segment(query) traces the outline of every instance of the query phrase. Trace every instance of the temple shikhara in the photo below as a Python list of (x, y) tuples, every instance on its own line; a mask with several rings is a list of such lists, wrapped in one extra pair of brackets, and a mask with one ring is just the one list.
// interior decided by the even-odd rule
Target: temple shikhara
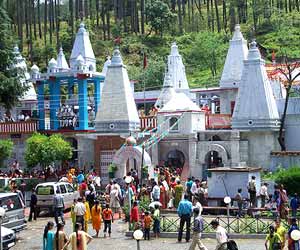
[[(119, 48), (115, 47), (103, 66), (102, 72), (97, 72), (96, 60), (87, 29), (82, 22), (77, 33), (70, 58), (66, 59), (62, 48), (58, 51), (57, 58), (50, 59), (46, 72), (40, 72), (38, 65), (33, 65), (29, 74), (25, 60), (16, 46), (14, 50), (17, 64), (12, 67), (21, 67), (26, 73), (22, 84), (28, 84), (29, 89), (20, 101), (20, 105), (12, 110), (10, 115), (1, 110), (3, 120), (0, 124), (0, 138), (11, 138), (15, 142), (14, 158), (24, 163), (23, 155), (26, 139), (36, 131), (47, 134), (62, 133), (74, 148), (73, 163), (81, 167), (93, 165), (105, 184), (109, 180), (108, 167), (111, 163), (117, 166), (116, 177), (122, 178), (129, 169), (136, 169), (138, 173), (142, 172), (141, 166), (148, 166), (148, 175), (153, 175), (155, 165), (168, 165), (180, 168), (182, 180), (192, 176), (207, 178), (209, 168), (228, 173), (237, 172), (256, 172), (259, 168), (273, 169), (280, 164), (284, 166), (288, 162), (300, 163), (300, 154), (295, 153), (292, 157), (287, 154), (277, 153), (280, 149), (278, 138), (285, 98), (284, 80), (279, 72), (274, 71), (276, 62), (266, 65), (255, 41), (247, 42), (244, 38), (239, 25), (236, 25), (229, 47), (219, 85), (212, 88), (190, 89), (185, 72), (185, 67), (177, 44), (172, 43), (165, 70), (162, 89), (138, 92), (134, 88), (134, 82), (130, 79)], [(285, 126), (285, 142), (288, 151), (300, 152), (300, 128), (299, 124), (300, 114), (300, 98), (290, 98)]]

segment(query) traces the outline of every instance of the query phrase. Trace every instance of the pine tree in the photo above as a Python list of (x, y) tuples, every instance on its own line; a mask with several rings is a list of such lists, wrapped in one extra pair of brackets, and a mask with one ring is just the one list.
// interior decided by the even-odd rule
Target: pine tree
[(0, 64), (0, 104), (6, 109), (7, 113), (16, 105), (19, 99), (23, 95), (27, 88), (20, 80), (22, 76), (22, 72), (17, 72), (12, 66), (14, 62), (13, 59), (13, 47), (15, 39), (12, 35), (11, 25), (10, 20), (6, 12), (3, 7), (3, 0), (0, 0), (0, 59), (1, 57)]

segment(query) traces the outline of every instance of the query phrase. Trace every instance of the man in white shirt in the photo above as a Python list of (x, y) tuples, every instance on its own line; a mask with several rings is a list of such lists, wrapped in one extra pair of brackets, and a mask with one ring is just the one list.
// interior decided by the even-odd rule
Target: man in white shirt
[(78, 202), (76, 204), (74, 208), (74, 212), (76, 217), (76, 223), (80, 223), (82, 226), (83, 229), (84, 227), (84, 217), (86, 210), (86, 208), (83, 202), (82, 198), (78, 198)]
[(266, 199), (267, 200), (269, 199), (268, 190), (268, 183), (263, 183), (263, 185), (261, 187), (260, 192), (261, 204), (261, 208), (264, 208), (265, 206)]
[(225, 229), (218, 224), (220, 223), (216, 220), (214, 220), (210, 223), (214, 230), (215, 228), (216, 232), (216, 237), (217, 243), (216, 250), (227, 250), (227, 246), (228, 238), (226, 229)]

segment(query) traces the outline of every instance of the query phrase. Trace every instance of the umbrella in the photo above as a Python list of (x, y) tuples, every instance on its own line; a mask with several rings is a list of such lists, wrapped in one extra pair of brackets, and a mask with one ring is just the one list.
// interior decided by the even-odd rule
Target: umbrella
[(155, 202), (151, 202), (149, 205), (149, 207), (155, 208), (154, 207), (156, 206), (154, 205), (162, 206), (162, 204), (158, 201), (153, 201)]

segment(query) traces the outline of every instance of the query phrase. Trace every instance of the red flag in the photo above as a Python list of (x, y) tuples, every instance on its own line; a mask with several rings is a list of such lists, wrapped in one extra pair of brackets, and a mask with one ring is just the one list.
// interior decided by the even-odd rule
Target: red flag
[(146, 53), (144, 53), (143, 62), (143, 68), (145, 69), (147, 67), (148, 63), (147, 62), (147, 58)]
[(274, 50), (272, 52), (272, 61), (274, 62), (276, 58), (276, 56)]

